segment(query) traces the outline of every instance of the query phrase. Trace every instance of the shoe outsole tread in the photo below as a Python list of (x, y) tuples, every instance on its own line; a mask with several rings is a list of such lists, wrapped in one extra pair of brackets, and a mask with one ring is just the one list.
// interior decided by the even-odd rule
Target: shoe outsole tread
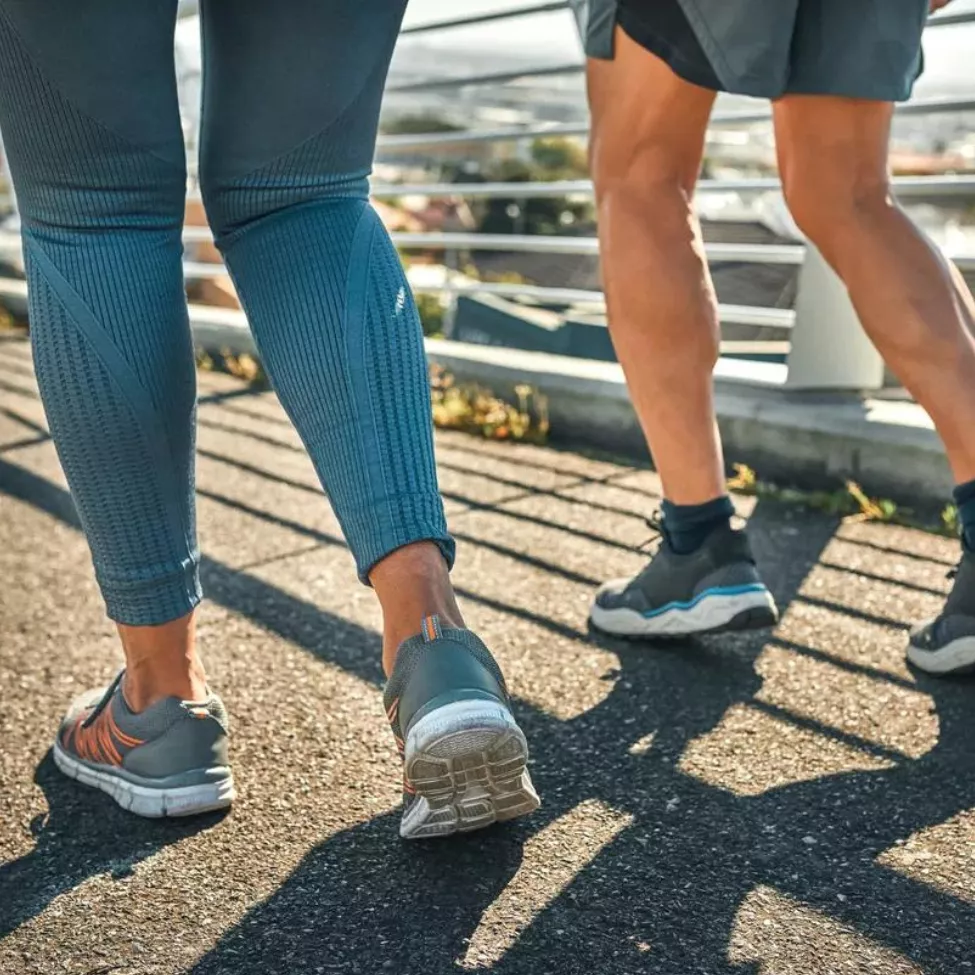
[(403, 838), (416, 839), (440, 837), (477, 830), (525, 815), (539, 807), (539, 800), (527, 768), (528, 750), (526, 739), (508, 712), (497, 706), (492, 713), (482, 713), (480, 721), (470, 715), (459, 721), (456, 713), (450, 717), (462, 727), (450, 728), (448, 720), (439, 734), (421, 733), (422, 743), (413, 742), (406, 761), (406, 775), (416, 792), (416, 798), (405, 812), (400, 831)]

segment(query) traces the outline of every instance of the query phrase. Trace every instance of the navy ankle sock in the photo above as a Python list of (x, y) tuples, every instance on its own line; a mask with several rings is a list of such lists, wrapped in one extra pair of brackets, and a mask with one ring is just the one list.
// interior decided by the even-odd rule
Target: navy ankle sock
[(958, 509), (958, 515), (962, 533), (965, 543), (969, 549), (975, 550), (975, 480), (956, 486), (953, 492), (955, 503)]
[(677, 505), (665, 499), (662, 503), (663, 529), (671, 548), (679, 554), (689, 554), (697, 550), (714, 530), (724, 525), (729, 525), (734, 512), (733, 504), (727, 494), (704, 503), (696, 505)]

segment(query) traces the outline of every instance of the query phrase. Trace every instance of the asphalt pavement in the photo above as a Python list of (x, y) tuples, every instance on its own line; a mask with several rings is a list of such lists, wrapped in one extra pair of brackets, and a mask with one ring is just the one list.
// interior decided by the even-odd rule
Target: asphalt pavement
[(975, 972), (975, 680), (933, 680), (908, 668), (902, 655), (910, 623), (937, 612), (958, 548), (947, 539), (893, 526), (845, 523), (818, 513), (740, 498), (763, 568), (785, 614), (776, 631), (654, 646), (618, 642), (587, 632), (586, 607), (595, 584), (638, 569), (660, 485), (651, 471), (550, 448), (492, 443), (454, 433), (437, 437), (441, 479), (460, 553), (455, 577), (469, 625), (492, 647), (508, 676), (531, 748), (542, 809), (518, 823), (438, 843), (406, 844), (397, 835), (400, 769), (381, 705), (379, 616), (372, 593), (356, 583), (351, 559), (307, 460), (274, 398), (224, 376), (201, 374), (199, 508), (206, 592), (200, 637), (210, 675), (232, 711), (234, 763), (241, 797), (230, 814), (185, 822), (138, 821), (102, 795), (59, 776), (48, 751), (61, 711), (75, 693), (111, 676), (121, 662), (43, 416), (25, 341), (6, 334), (0, 344), (0, 975), (276, 975), (282, 973), (433, 975), (471, 971), (516, 975), (793, 975)]

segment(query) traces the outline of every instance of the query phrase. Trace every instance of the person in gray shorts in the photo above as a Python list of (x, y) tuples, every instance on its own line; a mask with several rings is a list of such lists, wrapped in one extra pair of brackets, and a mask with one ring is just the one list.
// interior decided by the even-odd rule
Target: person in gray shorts
[(592, 0), (586, 51), (591, 58), (611, 59), (614, 55), (616, 26), (642, 47), (663, 59), (680, 78), (710, 89), (774, 99), (790, 94), (830, 95), (890, 102), (906, 100), (921, 69), (921, 38), (929, 7), (927, 0), (885, 0), (867, 5), (847, 0)]
[(975, 670), (975, 302), (960, 274), (912, 223), (891, 197), (887, 160), (894, 103), (909, 97), (922, 68), (921, 38), (928, 15), (951, 0), (655, 0), (590, 0), (588, 86), (592, 117), (590, 154), (597, 199), (604, 282), (612, 337), (663, 485), (661, 547), (640, 575), (603, 584), (590, 608), (593, 626), (619, 636), (658, 637), (770, 626), (778, 619), (775, 603), (759, 574), (744, 532), (733, 529), (710, 376), (720, 351), (718, 310), (692, 202), (716, 91), (772, 98), (779, 167), (786, 200), (799, 227), (846, 284), (863, 326), (894, 372), (930, 415), (943, 439), (957, 485), (955, 493), (962, 529), (962, 558), (942, 614), (913, 631), (907, 652), (912, 663), (935, 674)]

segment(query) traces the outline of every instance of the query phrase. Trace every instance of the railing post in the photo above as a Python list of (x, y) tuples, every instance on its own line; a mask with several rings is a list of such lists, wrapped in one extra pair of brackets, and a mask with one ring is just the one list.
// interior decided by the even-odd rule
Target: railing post
[(795, 322), (791, 337), (791, 350), (788, 357), (787, 387), (798, 389), (840, 389), (865, 391), (881, 389), (884, 379), (884, 362), (864, 332), (844, 284), (813, 245), (809, 243), (800, 273)]

